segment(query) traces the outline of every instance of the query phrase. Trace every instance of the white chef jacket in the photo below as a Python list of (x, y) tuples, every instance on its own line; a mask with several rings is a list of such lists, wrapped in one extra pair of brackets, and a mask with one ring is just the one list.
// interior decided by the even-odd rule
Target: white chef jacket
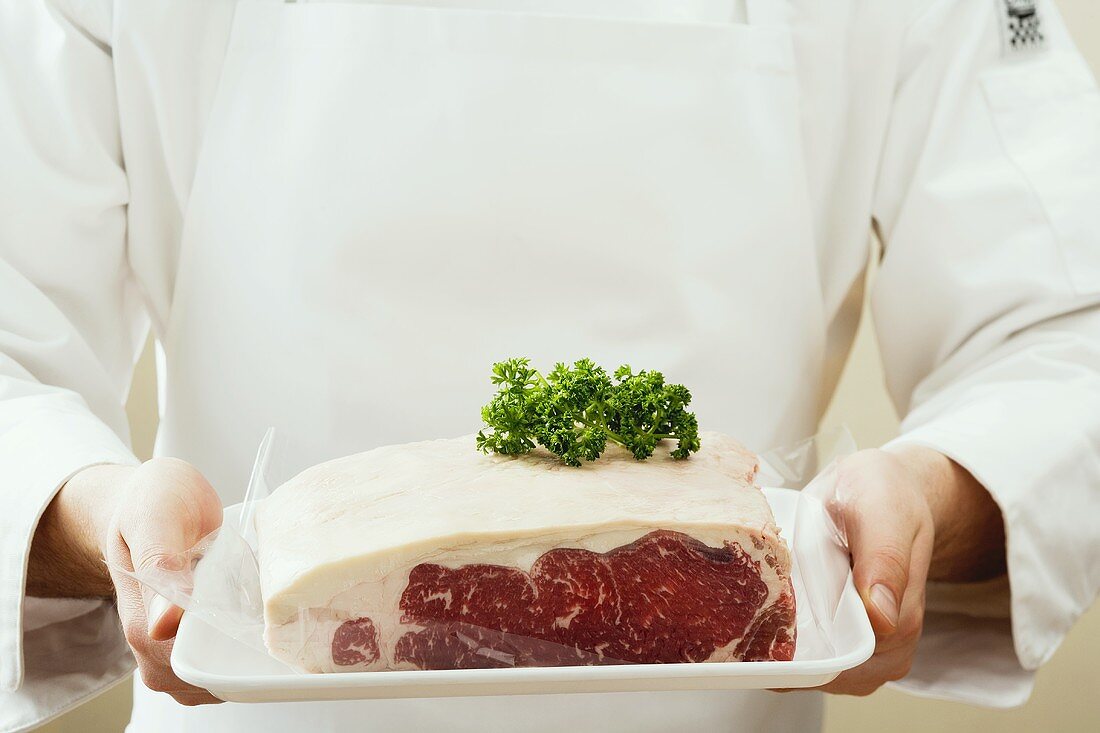
[[(779, 177), (797, 161), (798, 195), (770, 201), (768, 180), (754, 206), (805, 221), (806, 251), (761, 247), (737, 253), (753, 266), (722, 280), (733, 291), (747, 280), (798, 284), (780, 299), (721, 323), (706, 342), (725, 360), (740, 353), (757, 388), (735, 392), (745, 406), (742, 418), (713, 391), (696, 399), (705, 425), (735, 433), (760, 450), (811, 433), (834, 385), (855, 331), (872, 221), (886, 246), (871, 301), (891, 395), (904, 418), (900, 440), (931, 446), (966, 466), (999, 502), (1007, 529), (1008, 582), (940, 589), (933, 597), (916, 662), (903, 686), (922, 694), (994, 705), (1015, 705), (1027, 698), (1032, 677), (1100, 589), (1100, 336), (1100, 103), (1095, 82), (1050, 2), (1038, 2), (1039, 24), (1012, 13), (1004, 0), (805, 0), (684, 4), (576, 3), (528, 0), (514, 13), (637, 17), (675, 33), (758, 20), (771, 28), (752, 43), (789, 45), (793, 85), (775, 124), (795, 130), (787, 156), (775, 158)], [(133, 463), (123, 406), (134, 361), (150, 327), (158, 339), (162, 418), (157, 453), (189, 459), (209, 477), (227, 504), (240, 499), (256, 443), (266, 426), (301, 427), (301, 465), (378, 444), (464, 432), (475, 426), (481, 393), (459, 398), (426, 424), (422, 406), (388, 413), (385, 428), (359, 427), (373, 409), (390, 405), (364, 375), (384, 374), (399, 397), (413, 393), (400, 377), (419, 368), (401, 358), (448, 334), (359, 329), (356, 284), (367, 280), (393, 300), (410, 279), (370, 280), (344, 250), (289, 260), (277, 251), (234, 252), (202, 245), (219, 198), (232, 212), (243, 185), (217, 163), (251, 141), (216, 134), (235, 112), (223, 87), (250, 94), (240, 46), (254, 38), (238, 10), (270, 0), (4, 0), (0, 5), (0, 486), (0, 730), (21, 730), (62, 712), (122, 679), (133, 668), (111, 607), (103, 602), (28, 600), (23, 592), (30, 539), (43, 508), (69, 476), (94, 463)], [(272, 732), (330, 720), (343, 703), (233, 711), (236, 705), (186, 711), (136, 683), (135, 730), (235, 729), (261, 723)], [(758, 731), (774, 706), (803, 706), (802, 722), (819, 716), (819, 696), (740, 693), (761, 718), (737, 721)], [(463, 294), (432, 267), (428, 250), (418, 272), (403, 262), (394, 268), (461, 312)], [(493, 704), (451, 700), (447, 719), (493, 728)], [(280, 278), (297, 275), (313, 288), (306, 315), (294, 297), (280, 310)], [(331, 135), (308, 136), (271, 157), (333, 152)], [(332, 320), (340, 326), (321, 342), (332, 354), (301, 354), (313, 330)], [(363, 353), (339, 343), (341, 334), (381, 351), (357, 373), (348, 369)], [(419, 707), (448, 701), (397, 701), (386, 713), (411, 721)], [(711, 289), (696, 287), (683, 312), (710, 308)], [(329, 9), (266, 9), (319, 23)], [(241, 220), (262, 231), (252, 198), (240, 197)], [(268, 186), (285, 195), (265, 169), (248, 181), (260, 197)], [(630, 319), (619, 313), (601, 324), (612, 341)], [(498, 6), (471, 0), (457, 4), (491, 16)], [(694, 385), (693, 360), (671, 373)], [(288, 106), (286, 115), (299, 125), (307, 113)], [(317, 215), (343, 217), (347, 202)], [(556, 703), (559, 715), (582, 702)]]

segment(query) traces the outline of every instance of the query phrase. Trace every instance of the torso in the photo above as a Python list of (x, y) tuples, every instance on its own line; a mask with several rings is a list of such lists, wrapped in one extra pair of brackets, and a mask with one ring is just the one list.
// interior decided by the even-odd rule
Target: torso
[[(130, 259), (148, 297), (164, 352), (163, 416), (157, 451), (191, 460), (231, 503), (240, 499), (257, 442), (270, 424), (290, 438), (287, 471), (385, 443), (461, 434), (476, 429), (492, 360), (525, 354), (541, 365), (581, 357), (661, 370), (692, 388), (701, 423), (762, 449), (812, 433), (855, 323), (845, 297), (858, 283), (865, 264), (869, 201), (889, 79), (853, 79), (845, 43), (868, 31), (850, 18), (870, 17), (887, 39), (902, 12), (855, 12), (852, 2), (830, 2), (832, 14), (798, 3), (730, 2), (729, 22), (715, 19), (715, 3), (699, 3), (705, 23), (660, 16), (661, 3), (648, 20), (544, 14), (530, 1), (521, 11), (328, 3), (222, 2), (141, 3), (118, 0), (114, 46), (126, 159), (132, 187)], [(782, 697), (761, 693), (685, 693), (651, 696), (450, 700), (232, 707), (184, 713), (138, 693), (133, 731), (204, 728), (298, 730), (331, 718), (333, 728), (373, 721), (377, 730), (455, 729), (455, 720), (482, 721), (477, 729), (515, 729), (509, 721), (554, 720), (554, 728), (619, 730), (731, 729), (753, 718), (775, 730), (810, 730), (820, 720), (817, 696)], [(851, 90), (859, 83), (863, 107), (857, 120)]]

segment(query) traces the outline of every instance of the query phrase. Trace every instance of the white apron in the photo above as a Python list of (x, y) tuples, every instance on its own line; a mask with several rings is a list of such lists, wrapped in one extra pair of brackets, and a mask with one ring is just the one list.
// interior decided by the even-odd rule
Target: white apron
[[(750, 3), (747, 23), (644, 22), (518, 12), (344, 3), (287, 4), (250, 0), (238, 8), (188, 207), (175, 298), (164, 344), (167, 372), (158, 452), (196, 461), (228, 502), (239, 500), (251, 452), (225, 448), (274, 424), (293, 441), (285, 462), (294, 467), (388, 443), (476, 431), (493, 360), (527, 354), (541, 367), (587, 355), (604, 364), (656, 368), (693, 388), (700, 422), (762, 448), (813, 432), (823, 359), (821, 296), (810, 229), (790, 31)], [(136, 684), (132, 731), (430, 731), (807, 731), (820, 726), (820, 695), (727, 692), (509, 697), (182, 708)], [(203, 326), (216, 320), (233, 340), (220, 342)]]

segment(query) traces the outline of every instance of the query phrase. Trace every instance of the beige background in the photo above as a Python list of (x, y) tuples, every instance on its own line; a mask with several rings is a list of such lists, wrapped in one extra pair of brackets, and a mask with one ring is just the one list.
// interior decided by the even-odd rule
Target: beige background
[[(917, 699), (886, 689), (864, 699), (829, 698), (826, 716), (826, 733), (857, 733), (886, 730), (897, 732), (955, 730), (963, 727), (1011, 733), (1037, 731), (1100, 731), (1100, 606), (1094, 607), (1077, 626), (1050, 663), (1039, 673), (1034, 697), (1025, 707), (1010, 711), (991, 711), (954, 704)], [(824, 421), (825, 425), (848, 424), (861, 447), (876, 447), (892, 437), (897, 431), (897, 418), (883, 390), (883, 380), (870, 320), (865, 317), (842, 381)], [(114, 733), (123, 729), (129, 717), (130, 686), (122, 685), (41, 729), (50, 733)], [(150, 456), (157, 419), (155, 377), (150, 350), (146, 349), (138, 368), (128, 405), (136, 453), (144, 458)], [(1057, 0), (1068, 23), (1096, 71), (1100, 75), (1100, 3), (1095, 0)]]

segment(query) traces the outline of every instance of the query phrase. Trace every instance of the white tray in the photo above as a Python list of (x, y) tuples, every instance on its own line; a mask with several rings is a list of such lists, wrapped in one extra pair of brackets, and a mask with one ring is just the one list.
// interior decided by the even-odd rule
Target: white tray
[[(225, 701), (260, 702), (568, 693), (687, 690), (792, 688), (820, 686), (870, 657), (876, 643), (866, 612), (848, 574), (841, 593), (832, 629), (834, 654), (826, 655), (814, 652), (823, 648), (812, 623), (803, 617), (803, 603), (797, 600), (799, 635), (795, 661), (597, 666), (314, 674), (298, 673), (277, 660), (222, 633), (191, 614), (184, 614), (171, 657), (172, 668), (183, 681), (206, 689)], [(794, 521), (798, 492), (785, 489), (764, 489), (787, 542), (795, 542)], [(795, 578), (796, 592), (828, 593), (811, 577)]]

